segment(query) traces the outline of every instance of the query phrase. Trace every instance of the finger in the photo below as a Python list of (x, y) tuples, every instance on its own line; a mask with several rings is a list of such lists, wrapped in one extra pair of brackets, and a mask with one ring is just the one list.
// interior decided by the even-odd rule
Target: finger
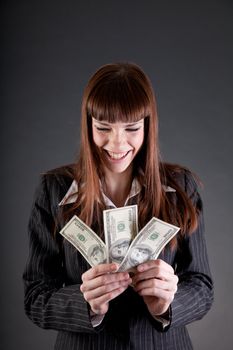
[(98, 298), (119, 288), (124, 287), (128, 287), (131, 282), (130, 279), (127, 281), (121, 281), (117, 282), (102, 286), (97, 288), (83, 293), (84, 295), (85, 300), (89, 302), (91, 300)]
[(124, 272), (120, 273), (110, 273), (99, 276), (91, 280), (84, 280), (84, 281), (80, 288), (82, 292), (98, 288), (98, 287), (103, 286), (114, 283), (115, 282), (124, 281), (128, 281), (130, 278), (128, 273), (127, 272)]
[(116, 289), (111, 291), (112, 292), (107, 293), (102, 296), (98, 298), (97, 298), (90, 303), (91, 308), (95, 313), (99, 314), (99, 310), (104, 309), (105, 309), (104, 306), (106, 304), (118, 296), (122, 293), (128, 288), (126, 287), (120, 287)]
[(137, 266), (137, 270), (140, 272), (146, 271), (152, 268), (156, 268), (154, 267), (165, 269), (163, 270), (167, 270), (166, 271), (174, 274), (174, 270), (171, 265), (170, 265), (164, 261), (160, 259), (155, 259), (157, 260), (150, 260)]
[(126, 272), (122, 273), (119, 273), (107, 274), (100, 276), (97, 277), (91, 280), (84, 281), (80, 288), (82, 292), (83, 292), (95, 289), (99, 287), (104, 286), (117, 282), (124, 281), (128, 281), (130, 278), (128, 273)]
[(144, 289), (150, 289), (154, 291), (152, 295), (158, 295), (154, 294), (159, 289), (171, 292), (176, 292), (177, 288), (177, 283), (176, 285), (175, 281), (169, 280), (171, 281), (165, 281), (158, 279), (151, 279), (149, 280), (145, 280), (137, 284), (134, 288), (135, 291), (139, 293)]
[(150, 279), (154, 279), (154, 278), (163, 280), (167, 281), (174, 280), (178, 282), (178, 277), (169, 271), (156, 267), (154, 268), (152, 270), (152, 268), (144, 272), (138, 273), (133, 277), (133, 284), (137, 284), (139, 282), (143, 280)]
[(144, 288), (146, 289), (142, 289), (139, 293), (140, 296), (144, 297), (149, 296), (153, 296), (163, 300), (170, 303), (173, 301), (175, 292), (173, 292), (161, 289), (151, 288)]
[(104, 274), (116, 272), (117, 271), (119, 266), (115, 263), (110, 263), (112, 264), (101, 264), (93, 267), (89, 269), (89, 270), (82, 274), (82, 281), (84, 281), (92, 279), (96, 277)]

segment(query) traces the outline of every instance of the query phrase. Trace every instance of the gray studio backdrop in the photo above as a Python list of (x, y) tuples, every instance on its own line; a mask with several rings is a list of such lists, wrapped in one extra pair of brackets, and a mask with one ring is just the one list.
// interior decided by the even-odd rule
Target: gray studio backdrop
[(168, 161), (180, 163), (189, 167), (199, 175), (205, 185), (202, 194), (204, 201), (207, 242), (211, 267), (215, 284), (215, 302), (213, 308), (204, 319), (188, 326), (195, 349), (232, 349), (233, 338), (232, 325), (232, 249), (233, 243), (232, 224), (232, 110), (232, 81), (233, 6), (231, 0), (191, 1), (89, 1), (36, 1), (30, 0), (10, 1), (1, 2), (2, 29), (1, 72), (1, 146), (2, 152), (1, 191), (2, 216), (1, 221), (1, 323), (0, 348), (6, 350), (52, 349), (56, 332), (39, 329), (27, 319), (23, 310), (23, 296), (22, 273), (28, 253), (27, 224), (33, 194), (40, 172), (73, 161), (79, 146), (79, 122), (82, 91), (89, 77), (102, 64), (117, 61), (131, 61), (140, 65), (150, 77), (157, 95), (160, 120), (160, 141), (163, 158)]

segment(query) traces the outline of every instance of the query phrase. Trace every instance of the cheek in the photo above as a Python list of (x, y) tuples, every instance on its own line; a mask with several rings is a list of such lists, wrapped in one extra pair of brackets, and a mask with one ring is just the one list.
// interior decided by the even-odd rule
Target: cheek
[(144, 133), (142, 133), (141, 138), (140, 136), (139, 146), (140, 148), (143, 144), (144, 140)]
[(101, 147), (105, 144), (106, 140), (105, 142), (105, 138), (104, 136), (97, 133), (98, 132), (93, 132), (93, 140), (96, 145), (96, 146)]
[(143, 132), (141, 133), (134, 138), (134, 140), (132, 140), (132, 142), (134, 145), (135, 149), (139, 149), (142, 145), (144, 140), (144, 134)]

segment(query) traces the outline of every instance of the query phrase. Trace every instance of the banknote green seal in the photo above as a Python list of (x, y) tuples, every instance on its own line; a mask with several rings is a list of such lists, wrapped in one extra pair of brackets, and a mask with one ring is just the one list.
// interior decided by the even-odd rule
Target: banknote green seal
[(149, 236), (149, 239), (153, 241), (157, 239), (159, 235), (159, 234), (155, 232), (153, 233)]
[(125, 223), (122, 221), (118, 223), (117, 228), (119, 232), (121, 232), (125, 230)]
[(79, 240), (83, 242), (87, 241), (86, 240), (85, 236), (83, 234), (79, 234), (78, 237)]

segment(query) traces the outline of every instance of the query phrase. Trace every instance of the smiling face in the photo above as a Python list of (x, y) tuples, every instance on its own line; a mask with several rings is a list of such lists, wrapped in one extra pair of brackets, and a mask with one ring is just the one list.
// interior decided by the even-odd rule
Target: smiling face
[(107, 169), (111, 172), (116, 173), (122, 173), (130, 167), (132, 166), (132, 162), (136, 155), (139, 151), (143, 143), (144, 137), (144, 118), (138, 121), (133, 123), (111, 123), (97, 120), (92, 117), (92, 128), (93, 140), (95, 144), (98, 148), (100, 152), (103, 163), (105, 169)]

